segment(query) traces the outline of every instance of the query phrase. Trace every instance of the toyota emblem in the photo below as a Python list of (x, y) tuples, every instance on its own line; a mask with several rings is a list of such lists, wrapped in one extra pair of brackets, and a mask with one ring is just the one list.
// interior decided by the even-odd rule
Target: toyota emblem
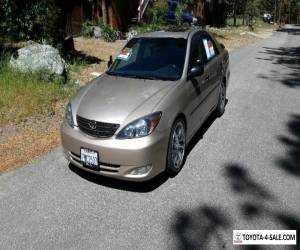
[(95, 130), (96, 128), (96, 121), (90, 121), (89, 124), (90, 129)]

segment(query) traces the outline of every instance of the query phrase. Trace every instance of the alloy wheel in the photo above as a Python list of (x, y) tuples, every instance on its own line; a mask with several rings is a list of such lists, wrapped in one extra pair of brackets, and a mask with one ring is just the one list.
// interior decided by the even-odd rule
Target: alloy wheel
[(171, 156), (172, 166), (176, 169), (180, 169), (184, 160), (186, 143), (185, 127), (182, 121), (178, 121), (175, 126), (173, 132), (171, 142)]

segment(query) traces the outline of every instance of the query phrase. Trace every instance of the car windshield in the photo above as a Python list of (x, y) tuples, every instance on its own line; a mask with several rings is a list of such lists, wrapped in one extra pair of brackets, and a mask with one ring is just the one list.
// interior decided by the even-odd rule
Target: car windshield
[(169, 80), (174, 81), (180, 79), (183, 71), (186, 51), (186, 39), (180, 38), (133, 38), (128, 43), (115, 60), (107, 73), (112, 75), (135, 78), (157, 80)]

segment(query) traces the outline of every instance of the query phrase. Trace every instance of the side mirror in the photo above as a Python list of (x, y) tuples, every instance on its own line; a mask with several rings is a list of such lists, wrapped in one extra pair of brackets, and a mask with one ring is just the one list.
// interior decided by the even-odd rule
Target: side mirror
[(110, 54), (109, 61), (107, 62), (107, 66), (108, 68), (112, 65), (113, 61), (112, 57)]
[(220, 43), (221, 48), (224, 49), (225, 49), (225, 45), (222, 43)]
[(188, 79), (195, 78), (193, 77), (201, 76), (204, 72), (204, 66), (202, 65), (198, 65), (190, 69), (190, 71), (188, 73)]

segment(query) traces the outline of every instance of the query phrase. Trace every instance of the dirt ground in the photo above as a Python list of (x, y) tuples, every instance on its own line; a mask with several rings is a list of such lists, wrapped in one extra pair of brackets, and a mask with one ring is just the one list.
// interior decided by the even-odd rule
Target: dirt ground
[(272, 29), (259, 29), (254, 32), (253, 31), (243, 30), (239, 30), (217, 29), (211, 29), (210, 31), (214, 34), (219, 42), (224, 44), (226, 48), (230, 51), (247, 46), (258, 41), (262, 39), (265, 39), (271, 36), (273, 31)]
[(107, 68), (107, 64), (111, 55), (114, 59), (120, 51), (122, 49), (126, 42), (121, 40), (113, 43), (109, 43), (93, 38), (88, 38), (78, 37), (74, 39), (75, 45), (75, 49), (90, 57), (94, 57), (100, 60), (100, 63), (95, 63), (88, 66), (78, 72), (76, 76), (79, 81), (85, 83), (91, 80), (96, 77), (91, 73), (97, 73), (102, 74)]
[(64, 103), (59, 103), (55, 109), (55, 114), (51, 117), (47, 117), (43, 120), (38, 121), (36, 120), (29, 120), (25, 123), (10, 125), (0, 128), (0, 173), (9, 169), (17, 168), (18, 167), (31, 162), (55, 147), (60, 144), (60, 137), (59, 128), (64, 115)]
[[(55, 115), (51, 117), (47, 117), (42, 121), (31, 121), (21, 124), (7, 126), (0, 129), (0, 173), (29, 163), (46, 153), (60, 144), (60, 137), (59, 128), (64, 115), (64, 109), (65, 103), (60, 103), (56, 108)], [(83, 67), (77, 72), (71, 72), (71, 77), (78, 81), (83, 85), (94, 78), (98, 74), (102, 74), (106, 69), (110, 54), (115, 58), (118, 53), (126, 43), (125, 41), (118, 41), (114, 43), (108, 43), (92, 38), (87, 38), (79, 37), (75, 39), (75, 49), (85, 55), (98, 59), (99, 63), (94, 63)], [(229, 51), (238, 48), (246, 46), (259, 40), (271, 36), (273, 30), (263, 30), (256, 32), (246, 32), (239, 34), (227, 34), (226, 31), (216, 31), (211, 31), (216, 34), (218, 40), (224, 44)]]

